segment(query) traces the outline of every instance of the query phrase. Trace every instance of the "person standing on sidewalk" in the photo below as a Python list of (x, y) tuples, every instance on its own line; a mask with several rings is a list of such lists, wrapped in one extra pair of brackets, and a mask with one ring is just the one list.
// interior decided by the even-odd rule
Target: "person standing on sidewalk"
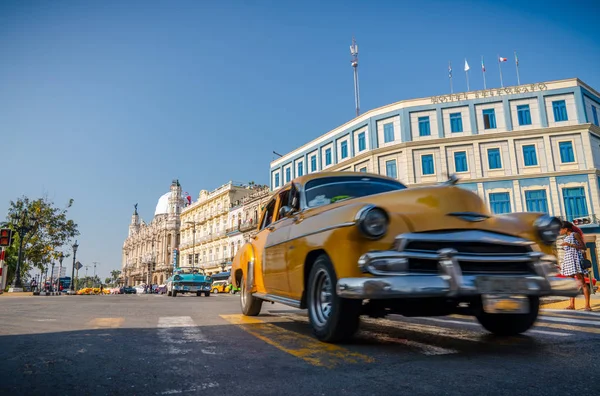
[[(590, 291), (588, 287), (585, 287), (584, 271), (581, 263), (583, 259), (583, 256), (581, 252), (585, 245), (579, 233), (576, 232), (573, 228), (573, 224), (569, 222), (563, 222), (561, 230), (561, 235), (566, 235), (562, 244), (564, 251), (563, 261), (561, 270), (563, 275), (577, 279), (584, 292), (585, 300), (585, 311), (591, 311), (590, 302)], [(575, 298), (570, 298), (570, 304), (566, 309), (572, 310), (575, 309)]]

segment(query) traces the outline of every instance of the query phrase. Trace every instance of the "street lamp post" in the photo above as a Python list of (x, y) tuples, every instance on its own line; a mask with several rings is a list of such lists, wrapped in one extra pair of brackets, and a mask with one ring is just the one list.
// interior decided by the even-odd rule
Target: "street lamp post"
[(76, 263), (76, 253), (79, 246), (76, 240), (75, 242), (72, 246), (73, 250), (73, 265), (72, 269), (71, 286), (71, 291), (73, 292), (75, 291), (74, 286), (75, 267)]
[(58, 291), (59, 293), (63, 291), (60, 290), (60, 276), (62, 268), (62, 263), (64, 258), (64, 254), (61, 252), (58, 258), (59, 259), (59, 263), (58, 280), (58, 286), (57, 284)]
[(20, 271), (23, 258), (23, 244), (25, 236), (33, 229), (36, 219), (29, 216), (27, 209), (24, 209), (21, 213), (21, 215), (15, 215), (13, 218), (13, 225), (16, 231), (19, 236), (19, 246), (17, 264), (15, 277), (11, 286), (8, 292), (18, 292), (22, 291), (22, 284)]
[(195, 244), (196, 228), (196, 224), (195, 220), (194, 222), (187, 221), (186, 224), (192, 224), (193, 226), (193, 244), (192, 263), (192, 272), (195, 268)]
[(54, 278), (54, 269), (55, 263), (53, 260), (52, 265), (52, 267), (50, 281), (50, 290), (53, 294), (55, 292), (54, 283), (53, 276)]

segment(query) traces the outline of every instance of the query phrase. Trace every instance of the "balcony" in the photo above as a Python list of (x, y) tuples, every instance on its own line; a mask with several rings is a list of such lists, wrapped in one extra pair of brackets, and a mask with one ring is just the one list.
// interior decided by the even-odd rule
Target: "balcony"
[(239, 228), (241, 232), (246, 232), (255, 229), (257, 225), (258, 224), (253, 221), (252, 221), (245, 223), (241, 224)]

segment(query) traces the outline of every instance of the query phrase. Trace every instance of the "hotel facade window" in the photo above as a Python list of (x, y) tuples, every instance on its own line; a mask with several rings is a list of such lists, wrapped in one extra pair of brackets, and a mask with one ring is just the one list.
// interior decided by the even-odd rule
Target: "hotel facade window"
[(279, 183), (280, 179), (279, 173), (277, 173), (275, 174), (275, 178), (274, 185), (275, 183), (275, 188), (279, 187)]
[(571, 221), (575, 218), (588, 216), (587, 199), (586, 201), (585, 191), (583, 187), (576, 187), (572, 188), (564, 188), (562, 189), (565, 212), (568, 221)]
[(450, 115), (450, 120), (451, 132), (454, 133), (458, 133), (463, 132), (462, 115), (461, 113), (453, 113), (451, 114)]
[(317, 160), (316, 155), (314, 155), (310, 158), (311, 166), (311, 172), (315, 172), (317, 169)]
[(518, 122), (520, 126), (528, 125), (532, 125), (531, 118), (530, 109), (529, 105), (518, 105), (517, 108)]
[(548, 206), (546, 190), (542, 189), (540, 190), (529, 190), (525, 191), (526, 208), (528, 212), (541, 212), (548, 213)]
[(483, 115), (484, 129), (496, 129), (496, 123), (495, 110), (493, 109), (487, 109), (483, 110)]
[(575, 159), (573, 150), (573, 146), (571, 141), (567, 141), (563, 142), (559, 142), (559, 148), (561, 163), (571, 163), (575, 162)]
[(524, 145), (522, 148), (523, 151), (524, 163), (525, 166), (537, 166), (538, 164), (535, 145)]
[(384, 124), (384, 143), (388, 143), (394, 141), (394, 128), (393, 123), (386, 123), (388, 124)]
[(397, 171), (396, 160), (388, 160), (390, 161), (386, 161), (385, 166), (386, 164), (386, 176), (387, 176), (391, 178), (397, 179)]
[(489, 193), (490, 205), (491, 209), (493, 213), (498, 214), (510, 213), (511, 211), (510, 200), (510, 196), (508, 192), (502, 192), (498, 193)]
[(594, 106), (592, 106), (593, 123), (598, 126), (600, 126), (598, 115), (598, 111), (596, 107)]
[(358, 151), (360, 152), (366, 150), (366, 134), (365, 132), (361, 132), (358, 136)]
[(291, 169), (289, 166), (285, 171), (285, 183), (288, 183), (291, 179)]
[(341, 159), (344, 159), (348, 157), (348, 143), (347, 141), (343, 141), (340, 145), (341, 149)]
[(332, 153), (331, 148), (327, 148), (325, 151), (325, 165), (328, 166), (332, 164)]
[(430, 129), (430, 125), (429, 116), (423, 116), (425, 117), (420, 117), (418, 118), (419, 132), (419, 136), (430, 136), (431, 134)]
[(468, 166), (466, 153), (465, 151), (462, 151), (454, 153), (455, 169), (456, 172), (467, 172), (468, 170)]
[(365, 167), (361, 167), (363, 168), (360, 168), (359, 172), (364, 173), (366, 173), (367, 172), (367, 168)]
[(422, 169), (422, 175), (431, 175), (435, 174), (433, 154), (428, 154), (426, 155), (422, 155), (421, 157)]
[(303, 163), (301, 162), (297, 164), (297, 176), (303, 176)]
[(502, 162), (499, 148), (490, 148), (492, 149), (488, 149), (488, 165), (489, 169), (493, 170), (496, 169), (501, 169), (502, 167)]
[(552, 104), (554, 119), (555, 122), (566, 121), (568, 120), (568, 116), (567, 111), (566, 104), (565, 100), (559, 100), (557, 101), (553, 101)]

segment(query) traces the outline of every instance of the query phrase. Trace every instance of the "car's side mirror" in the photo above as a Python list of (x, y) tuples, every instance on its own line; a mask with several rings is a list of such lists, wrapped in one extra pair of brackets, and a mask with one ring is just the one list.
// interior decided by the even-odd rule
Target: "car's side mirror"
[(292, 212), (292, 208), (288, 206), (282, 206), (280, 209), (279, 214), (279, 218), (287, 217)]

